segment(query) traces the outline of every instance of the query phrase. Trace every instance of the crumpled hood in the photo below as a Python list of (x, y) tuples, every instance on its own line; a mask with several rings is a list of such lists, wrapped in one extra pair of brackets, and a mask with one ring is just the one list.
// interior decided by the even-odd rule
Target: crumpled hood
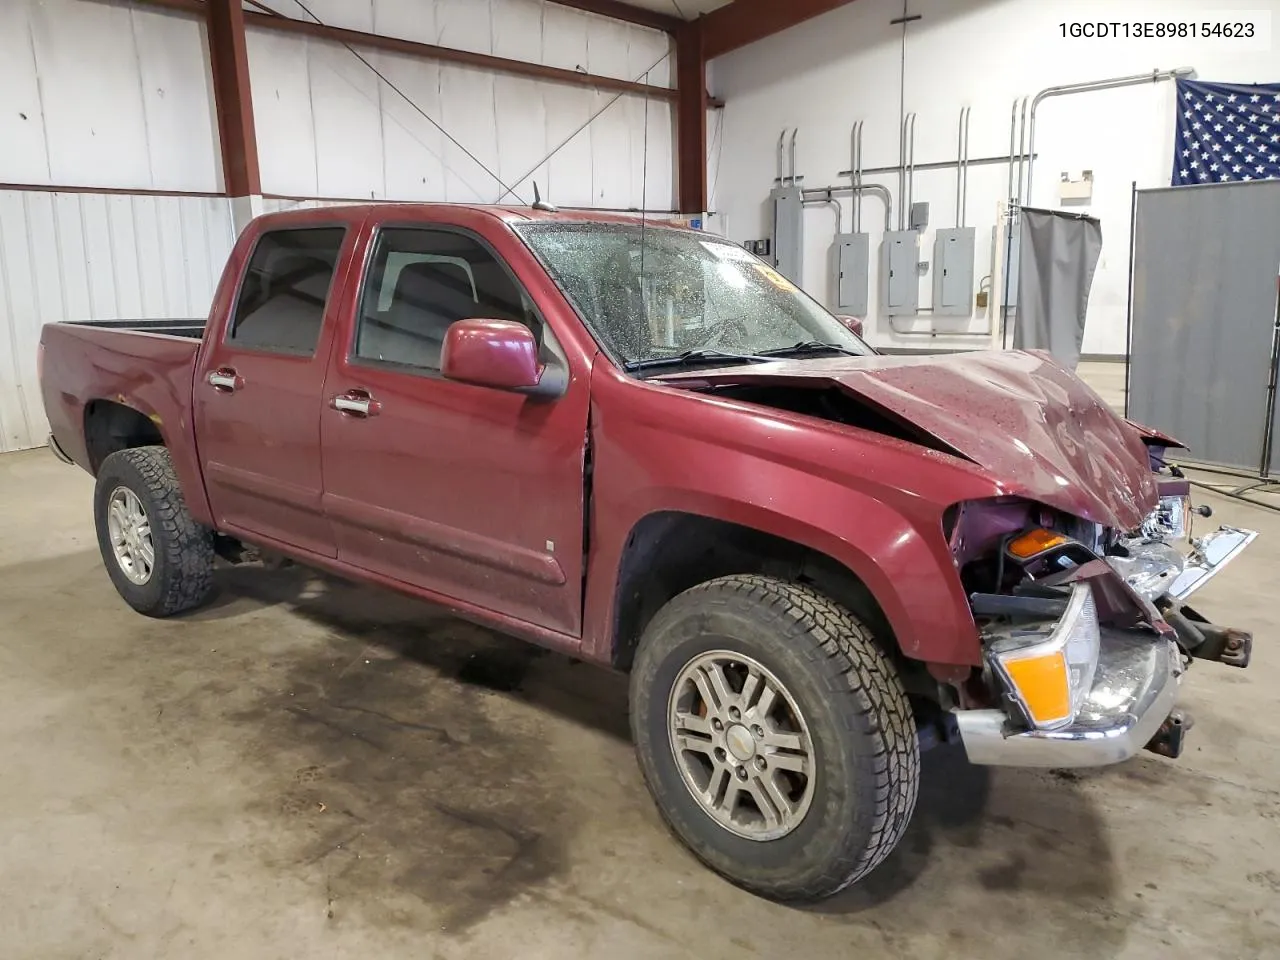
[(1085, 383), (1043, 353), (985, 351), (945, 355), (848, 357), (795, 360), (673, 375), (665, 380), (692, 379), (711, 385), (770, 383), (808, 388), (823, 380), (928, 433), (990, 473), (1008, 494), (1023, 496), (1104, 525), (1129, 530), (1139, 526), (1158, 498), (1145, 447), (1137, 430), (1109, 409)]

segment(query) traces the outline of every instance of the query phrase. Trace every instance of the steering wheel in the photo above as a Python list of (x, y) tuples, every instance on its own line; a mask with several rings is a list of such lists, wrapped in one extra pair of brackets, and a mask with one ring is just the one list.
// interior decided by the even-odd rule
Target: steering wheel
[(718, 343), (723, 343), (727, 335), (736, 335), (744, 350), (749, 334), (743, 317), (722, 318), (712, 326), (710, 334), (693, 349), (707, 349)]

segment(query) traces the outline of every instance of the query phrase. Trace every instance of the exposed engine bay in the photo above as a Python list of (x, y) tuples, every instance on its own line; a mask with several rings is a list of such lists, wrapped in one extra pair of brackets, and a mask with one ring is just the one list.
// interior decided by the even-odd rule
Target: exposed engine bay
[[(1192, 507), (1189, 484), (1177, 468), (1164, 465), (1162, 448), (1152, 446), (1151, 454), (1160, 494), (1158, 504), (1136, 530), (1116, 530), (1019, 499), (959, 504), (947, 518), (947, 534), (984, 643), (984, 669), (959, 691), (962, 706), (978, 712), (993, 707), (1005, 713), (1008, 733), (1023, 729), (1033, 735), (1078, 727), (1091, 716), (1102, 716), (1104, 706), (1132, 698), (1136, 705), (1140, 672), (1127, 661), (1116, 663), (1115, 650), (1122, 647), (1138, 655), (1142, 670), (1149, 670), (1140, 636), (1178, 652), (1178, 661), (1168, 667), (1177, 679), (1195, 658), (1243, 668), (1250, 664), (1252, 634), (1211, 623), (1186, 601), (1254, 540), (1257, 533), (1225, 525), (1196, 537), (1192, 522), (1213, 516), (1210, 507)], [(1179, 711), (1172, 711), (1144, 746), (1166, 756), (1177, 757), (1191, 720)]]
[(1247, 667), (1253, 646), (1250, 633), (1211, 623), (1188, 604), (1188, 599), (1251, 543), (1256, 533), (1227, 526), (1206, 530), (1211, 510), (1192, 507), (1189, 482), (1164, 456), (1179, 441), (1120, 417), (1083, 383), (1042, 355), (962, 353), (923, 365), (916, 359), (883, 356), (766, 364), (666, 375), (665, 382), (726, 398), (833, 422), (967, 460), (1000, 481), (1001, 496), (955, 503), (941, 521), (981, 644), (981, 668), (937, 666), (942, 740), (957, 732), (972, 763), (1062, 767), (1113, 764), (1144, 748), (1177, 757), (1191, 720), (1175, 707), (1177, 687), (1193, 658)]

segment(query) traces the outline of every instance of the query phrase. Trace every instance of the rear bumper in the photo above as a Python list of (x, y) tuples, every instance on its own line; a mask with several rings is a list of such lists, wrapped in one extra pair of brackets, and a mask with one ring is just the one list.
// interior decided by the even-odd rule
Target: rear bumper
[(55, 436), (51, 433), (48, 438), (48, 446), (55, 456), (61, 461), (70, 465), (74, 465), (74, 461), (60, 446)]
[(1072, 726), (1049, 731), (1013, 729), (1004, 711), (995, 709), (955, 711), (954, 715), (969, 761), (975, 764), (1035, 767), (1085, 767), (1112, 764), (1131, 757), (1154, 739), (1172, 712), (1182, 669), (1181, 654), (1175, 642), (1146, 632), (1103, 630), (1098, 664), (1092, 687)]

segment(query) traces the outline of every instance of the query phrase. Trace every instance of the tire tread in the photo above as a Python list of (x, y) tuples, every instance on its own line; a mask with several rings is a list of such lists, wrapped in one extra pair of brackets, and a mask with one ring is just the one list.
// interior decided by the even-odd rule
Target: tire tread
[[(160, 597), (144, 609), (126, 595), (126, 599), (141, 612), (154, 617), (168, 617), (203, 605), (213, 592), (214, 551), (211, 532), (192, 518), (187, 507), (168, 450), (160, 446), (143, 446), (118, 451), (106, 459), (99, 473), (100, 478), (118, 476), (121, 466), (127, 464), (141, 481), (144, 490), (135, 490), (143, 500), (154, 531), (157, 527), (163, 534), (151, 536), (157, 552), (157, 569), (162, 577)], [(104, 549), (104, 561), (111, 561)], [(128, 478), (120, 477), (122, 484)]]
[[(920, 766), (919, 744), (912, 708), (892, 662), (863, 623), (848, 610), (810, 586), (755, 574), (716, 578), (689, 589), (671, 603), (718, 605), (734, 600), (764, 607), (795, 626), (778, 639), (802, 655), (821, 677), (848, 731), (869, 735), (875, 748), (863, 762), (876, 787), (869, 842), (832, 852), (822, 873), (809, 877), (801, 888), (788, 883), (769, 889), (753, 882), (749, 889), (778, 900), (811, 900), (833, 895), (869, 874), (896, 847), (907, 827), (917, 801)], [(728, 879), (741, 884), (741, 880), (721, 871)], [(653, 618), (658, 622), (668, 608)]]

